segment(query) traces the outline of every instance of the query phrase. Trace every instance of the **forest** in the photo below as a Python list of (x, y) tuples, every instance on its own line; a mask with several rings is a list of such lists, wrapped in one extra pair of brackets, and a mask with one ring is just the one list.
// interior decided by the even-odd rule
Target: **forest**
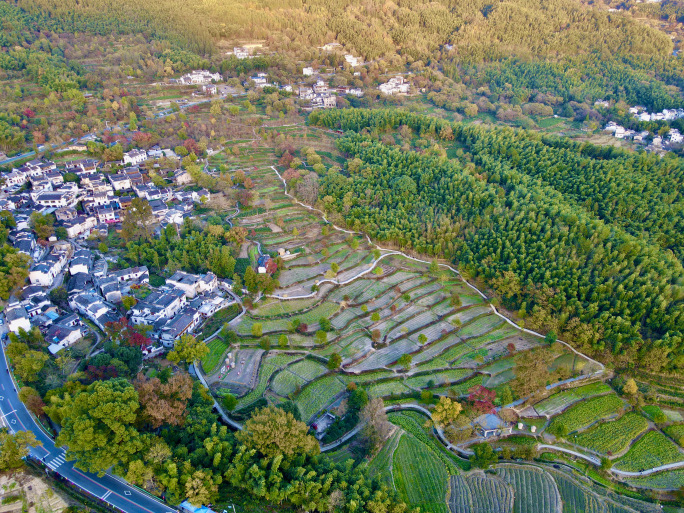
[[(382, 245), (389, 243), (418, 253), (446, 258), (456, 263), (465, 276), (486, 283), (507, 309), (515, 311), (525, 326), (553, 331), (582, 349), (619, 363), (620, 356), (635, 359), (649, 369), (680, 368), (684, 364), (682, 267), (675, 226), (682, 221), (673, 184), (680, 184), (681, 159), (656, 159), (585, 146), (562, 140), (543, 140), (522, 130), (489, 130), (394, 110), (354, 110), (312, 113), (311, 124), (349, 131), (338, 145), (349, 157), (346, 173), (330, 173), (321, 179), (319, 197), (322, 206), (351, 228), (366, 231)], [(418, 136), (456, 147), (456, 158), (403, 150), (388, 141), (384, 135), (407, 130)], [(638, 201), (647, 181), (656, 197)], [(583, 172), (585, 166), (593, 170), (579, 184), (571, 170)], [(602, 187), (611, 189), (611, 202), (602, 196)], [(623, 164), (628, 165), (624, 175), (618, 174)], [(654, 208), (652, 220), (645, 209)]]

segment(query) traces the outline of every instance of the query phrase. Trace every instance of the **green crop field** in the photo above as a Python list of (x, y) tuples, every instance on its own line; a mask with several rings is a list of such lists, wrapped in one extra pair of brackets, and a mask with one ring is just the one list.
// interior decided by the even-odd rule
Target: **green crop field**
[(275, 393), (283, 397), (287, 397), (288, 395), (293, 393), (299, 388), (305, 385), (308, 381), (294, 374), (288, 370), (283, 370), (277, 374), (270, 385), (270, 389)]
[(549, 474), (537, 468), (531, 467), (519, 467), (508, 465), (497, 470), (497, 474), (513, 488), (515, 494), (514, 511), (518, 513), (531, 513), (559, 511), (561, 507), (561, 497), (555, 482)]
[(675, 462), (684, 461), (684, 455), (680, 450), (677, 445), (660, 432), (656, 431), (650, 431), (636, 442), (625, 455), (617, 460), (614, 466), (617, 469), (627, 471), (639, 471)]
[(404, 384), (398, 380), (393, 380), (391, 381), (387, 381), (371, 385), (367, 390), (369, 395), (372, 397), (385, 397), (390, 396), (393, 394), (404, 394), (412, 391)]
[(219, 336), (208, 343), (207, 345), (210, 351), (201, 361), (202, 368), (206, 374), (211, 374), (218, 366), (221, 361), (221, 358), (230, 345), (223, 341)]
[(471, 511), (479, 513), (513, 513), (514, 496), (514, 492), (512, 487), (499, 478), (483, 474), (478, 473), (469, 475), (464, 479), (471, 497), (473, 508), (470, 510), (452, 510), (452, 513), (470, 513)]
[(595, 422), (615, 414), (624, 406), (623, 401), (613, 394), (593, 398), (575, 405), (554, 418), (551, 422), (549, 429), (552, 432), (562, 424), (566, 427), (568, 432), (571, 433), (579, 429), (586, 427)]
[(401, 430), (396, 429), (390, 438), (384, 443), (382, 448), (368, 465), (368, 473), (371, 478), (377, 477), (382, 482), (390, 488), (393, 488), (392, 476), (391, 472), (393, 457), (400, 440), (403, 434)]
[(449, 475), (444, 465), (435, 454), (432, 449), (409, 434), (405, 434), (401, 439), (394, 453), (392, 470), (395, 486), (400, 497), (414, 507), (420, 507), (422, 511), (427, 511), (433, 513), (447, 513), (446, 497)]
[(311, 417), (329, 404), (337, 394), (345, 390), (345, 385), (337, 376), (327, 376), (311, 383), (305, 387), (295, 401), (300, 411), (303, 420), (308, 421)]
[(313, 380), (328, 372), (328, 370), (322, 363), (309, 359), (305, 359), (294, 364), (287, 369), (291, 372), (307, 381)]
[(627, 483), (638, 488), (644, 488), (668, 490), (678, 490), (682, 487), (684, 487), (684, 469), (678, 469), (661, 472), (647, 476), (638, 478), (631, 478), (627, 480)]
[(534, 405), (535, 410), (541, 415), (552, 415), (559, 412), (566, 407), (582, 399), (610, 392), (612, 391), (609, 385), (599, 382), (559, 392)]
[(629, 413), (616, 420), (599, 424), (584, 432), (571, 438), (574, 443), (603, 454), (611, 453), (615, 454), (625, 450), (630, 446), (634, 439), (647, 430), (649, 426), (648, 422), (643, 416), (633, 413)]
[(680, 446), (684, 447), (684, 424), (681, 423), (677, 424), (673, 424), (665, 428), (665, 433), (677, 442)]

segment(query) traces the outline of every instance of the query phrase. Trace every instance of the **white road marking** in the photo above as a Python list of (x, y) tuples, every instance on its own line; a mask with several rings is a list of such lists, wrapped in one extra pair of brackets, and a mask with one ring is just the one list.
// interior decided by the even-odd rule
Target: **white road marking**
[(126, 489), (123, 493), (125, 494), (123, 495), (130, 496), (131, 494), (131, 492), (127, 490)]
[(100, 498), (103, 500), (104, 500), (112, 493), (111, 489), (110, 491), (108, 491)]
[[(4, 396), (0, 396), (0, 401), (4, 401)], [(3, 388), (4, 390), (4, 387)]]

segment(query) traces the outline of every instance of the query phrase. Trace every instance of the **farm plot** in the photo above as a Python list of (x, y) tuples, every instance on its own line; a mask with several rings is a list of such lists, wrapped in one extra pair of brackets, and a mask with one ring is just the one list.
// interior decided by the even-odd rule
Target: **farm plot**
[(673, 424), (665, 428), (665, 433), (669, 436), (674, 440), (679, 443), (680, 446), (684, 446), (684, 424)]
[(290, 320), (286, 319), (277, 319), (269, 320), (255, 319), (249, 315), (245, 315), (239, 324), (237, 330), (238, 335), (246, 336), (250, 336), (252, 326), (257, 323), (261, 324), (263, 333), (270, 333), (283, 331), (287, 331), (290, 327)]
[(365, 313), (359, 308), (355, 307), (351, 307), (343, 310), (331, 320), (332, 325), (339, 330), (343, 328), (350, 323), (353, 319), (362, 317)]
[(572, 439), (575, 444), (582, 446), (602, 454), (607, 454), (611, 453), (616, 454), (628, 449), (634, 439), (647, 430), (649, 426), (648, 421), (640, 415), (633, 413), (629, 413), (616, 420), (599, 424), (576, 436)]
[(449, 508), (452, 513), (471, 513), (475, 512), (473, 505), (473, 501), (471, 492), (465, 479), (462, 475), (453, 475), (450, 479), (450, 489)]
[(570, 408), (559, 415), (553, 418), (549, 427), (549, 431), (554, 432), (559, 426), (564, 425), (569, 434), (580, 429), (588, 426), (599, 420), (607, 418), (615, 414), (624, 407), (623, 401), (613, 394), (593, 398), (575, 405)]
[(535, 409), (539, 415), (548, 416), (554, 415), (565, 409), (568, 406), (580, 400), (594, 396), (611, 392), (610, 386), (602, 382), (598, 382), (563, 391), (555, 394), (534, 405)]
[(308, 421), (312, 416), (331, 403), (337, 394), (339, 394), (345, 390), (345, 385), (337, 376), (326, 376), (307, 385), (295, 400), (295, 402), (299, 409), (303, 420)]
[(513, 512), (514, 494), (512, 487), (499, 478), (497, 478), (480, 473), (469, 474), (465, 479), (472, 498), (474, 513), (509, 513)]
[(420, 306), (429, 308), (443, 301), (448, 298), (448, 296), (443, 288), (439, 284), (439, 289), (432, 293), (426, 295), (417, 300), (416, 303)]
[(553, 472), (553, 477), (560, 493), (563, 504), (563, 513), (603, 513), (603, 508), (597, 497), (589, 491), (584, 489), (580, 484), (570, 477), (558, 472)]
[(461, 340), (456, 334), (450, 334), (446, 338), (427, 347), (419, 353), (413, 356), (413, 363), (417, 365), (423, 362), (429, 361), (445, 352), (451, 347), (461, 342)]
[(382, 295), (390, 289), (391, 285), (384, 283), (380, 281), (376, 281), (367, 288), (356, 298), (355, 297), (355, 302), (360, 303), (365, 303), (373, 299)]
[(473, 319), (479, 316), (491, 313), (493, 311), (487, 306), (475, 306), (462, 310), (456, 313), (449, 318), (449, 322), (454, 322), (452, 321), (458, 320), (461, 324), (465, 324), (469, 322)]
[(439, 316), (444, 316), (453, 312), (454, 308), (448, 299), (441, 300), (442, 301), (432, 305), (431, 308), (434, 313)]
[(293, 393), (298, 389), (305, 385), (307, 381), (299, 376), (296, 375), (286, 369), (278, 373), (272, 381), (270, 387), (271, 390), (276, 394), (282, 397), (286, 397)]
[(516, 513), (560, 512), (562, 507), (561, 497), (555, 482), (549, 474), (539, 469), (532, 467), (521, 467), (510, 465), (505, 465), (497, 471), (501, 478), (511, 485), (515, 494), (514, 509)]
[(664, 435), (657, 431), (650, 431), (631, 446), (628, 452), (623, 457), (618, 459), (614, 466), (617, 469), (627, 471), (638, 471), (684, 460), (684, 455), (675, 444)]
[(504, 320), (493, 314), (489, 314), (477, 318), (468, 324), (462, 327), (459, 333), (459, 337), (466, 339), (482, 335), (492, 330), (504, 322)]
[(289, 371), (307, 381), (313, 380), (328, 372), (327, 368), (321, 363), (308, 359), (304, 359), (288, 367)]
[(398, 284), (398, 286), (402, 294), (409, 291), (412, 296), (413, 290), (429, 282), (431, 279), (424, 276), (420, 275), (411, 279)]
[(392, 339), (399, 337), (404, 333), (419, 330), (424, 327), (435, 322), (437, 318), (431, 311), (426, 311), (416, 316), (407, 320), (400, 325), (396, 327), (389, 333), (389, 337)]
[(207, 345), (210, 351), (201, 361), (202, 368), (206, 374), (211, 374), (218, 366), (222, 359), (222, 357), (228, 349), (229, 345), (223, 340), (219, 336), (208, 343)]
[(260, 303), (259, 307), (250, 313), (251, 316), (255, 318), (265, 318), (283, 315), (288, 315), (297, 312), (307, 310), (313, 307), (319, 301), (316, 299), (295, 299), (286, 301), (278, 300), (273, 300), (267, 303)]
[(417, 274), (403, 270), (400, 270), (382, 279), (384, 282), (389, 284), (393, 286), (418, 276)]
[(445, 466), (435, 454), (431, 448), (409, 434), (404, 434), (400, 440), (393, 459), (393, 468), (394, 483), (400, 497), (413, 507), (420, 507), (422, 511), (428, 511), (432, 513), (447, 513), (446, 499), (448, 476)]
[(678, 469), (658, 473), (639, 478), (632, 478), (627, 480), (627, 484), (640, 488), (644, 488), (666, 490), (677, 490), (684, 486), (684, 469)]
[(372, 398), (383, 397), (388, 397), (395, 394), (399, 395), (413, 391), (398, 379), (396, 380), (388, 381), (374, 384), (367, 389), (368, 393)]
[(360, 294), (369, 286), (374, 282), (369, 280), (359, 279), (351, 283), (337, 288), (329, 294), (328, 300), (339, 302), (343, 300), (345, 296), (349, 296), (350, 300)]
[(319, 265), (312, 266), (288, 268), (281, 272), (279, 279), (281, 288), (285, 288), (297, 283), (300, 283), (316, 277), (322, 277), (325, 272), (331, 267), (326, 264), (317, 264)]
[(514, 370), (510, 369), (489, 377), (484, 383), (485, 386), (489, 388), (493, 388), (497, 387), (514, 379), (515, 378), (515, 374)]
[(412, 334), (410, 337), (414, 342), (419, 343), (418, 339), (421, 334), (426, 336), (427, 340), (425, 344), (431, 343), (441, 338), (454, 331), (454, 327), (444, 321), (440, 321), (421, 329), (420, 332)]
[(406, 385), (415, 388), (427, 388), (429, 382), (433, 382), (433, 386), (440, 386), (458, 381), (472, 374), (472, 371), (465, 369), (455, 369), (446, 371), (411, 377), (405, 380)]
[(399, 442), (403, 434), (401, 430), (396, 429), (389, 439), (385, 442), (380, 450), (367, 467), (368, 474), (370, 478), (377, 478), (389, 488), (393, 488), (392, 476), (391, 471), (394, 453), (399, 445)]
[(381, 349), (371, 354), (361, 362), (355, 365), (348, 370), (355, 372), (361, 372), (369, 370), (378, 369), (386, 366), (398, 360), (404, 354), (413, 352), (417, 350), (419, 346), (406, 338)]
[(438, 395), (453, 395), (457, 397), (463, 396), (468, 394), (468, 390), (474, 386), (483, 385), (484, 375), (476, 375), (476, 376), (458, 384), (454, 385), (435, 388), (433, 392)]
[(299, 319), (302, 322), (310, 325), (318, 322), (322, 317), (327, 319), (334, 315), (339, 309), (339, 304), (325, 301), (314, 308), (308, 311), (298, 315), (292, 316)]
[(240, 409), (250, 405), (252, 403), (261, 398), (267, 387), (269, 379), (271, 378), (272, 374), (278, 370), (278, 367), (263, 362), (259, 369), (257, 386), (251, 391), (244, 396), (238, 399), (237, 409)]

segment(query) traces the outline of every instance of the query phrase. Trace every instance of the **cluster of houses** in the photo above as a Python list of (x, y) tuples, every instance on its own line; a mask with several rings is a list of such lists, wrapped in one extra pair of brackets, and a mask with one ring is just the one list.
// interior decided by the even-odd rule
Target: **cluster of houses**
[(395, 76), (385, 83), (379, 85), (378, 88), (379, 91), (386, 95), (405, 94), (409, 93), (410, 86), (409, 82), (406, 81), (403, 76)]
[[(124, 213), (136, 196), (149, 202), (153, 213), (163, 227), (170, 223), (180, 224), (192, 211), (196, 203), (211, 199), (211, 194), (207, 189), (193, 190), (172, 189), (168, 187), (158, 187), (152, 183), (148, 171), (138, 166), (150, 158), (175, 157), (172, 150), (162, 150), (155, 147), (148, 151), (135, 149), (124, 154), (122, 165), (128, 165), (116, 173), (104, 173), (99, 170), (99, 162), (92, 159), (84, 159), (71, 162), (60, 170), (53, 161), (34, 160), (25, 164), (2, 177), (5, 181), (3, 191), (0, 195), (0, 209), (13, 212), (15, 218), (27, 231), (30, 214), (36, 211), (43, 214), (54, 213), (58, 226), (64, 227), (68, 238), (87, 237), (97, 230), (106, 235), (108, 227), (121, 221)], [(157, 171), (167, 176), (173, 175), (174, 185), (185, 186), (192, 182), (190, 175), (183, 169), (160, 169)], [(33, 257), (32, 253), (34, 245), (26, 235), (20, 235), (20, 241), (25, 253)], [(65, 181), (65, 177), (75, 177), (78, 181)], [(23, 189), (29, 182), (31, 186), (30, 191)], [(176, 202), (170, 207), (169, 202)]]
[[(615, 138), (629, 140), (643, 144), (648, 144), (646, 149), (653, 151), (662, 151), (663, 147), (667, 145), (680, 144), (684, 143), (684, 136), (678, 130), (673, 128), (669, 130), (665, 139), (659, 135), (651, 136), (650, 131), (644, 131), (638, 132), (634, 130), (627, 129), (613, 121), (609, 121), (606, 125), (603, 130), (612, 134)], [(648, 143), (650, 138), (650, 145)]]
[[(122, 317), (116, 305), (126, 296), (136, 296), (141, 289), (149, 293), (128, 311), (129, 321), (134, 325), (143, 324), (153, 326), (148, 335), (162, 347), (171, 348), (182, 335), (193, 332), (205, 319), (234, 302), (234, 298), (224, 292), (230, 289), (230, 281), (220, 282), (214, 274), (195, 275), (178, 271), (172, 275), (161, 288), (153, 289), (149, 284), (149, 271), (145, 266), (109, 271), (105, 258), (97, 259), (91, 251), (69, 242), (60, 242), (54, 245), (47, 258), (31, 267), (29, 278), (30, 284), (23, 289), (20, 298), (12, 297), (4, 311), (9, 331), (16, 333), (38, 327), (45, 337), (52, 355), (72, 345), (89, 332), (79, 314), (102, 330), (106, 329), (108, 323), (117, 321)], [(48, 291), (59, 284), (65, 276), (69, 276), (67, 287), (68, 304), (74, 313), (63, 314), (49, 299)], [(153, 345), (142, 350), (146, 355), (158, 352)]]
[(311, 108), (315, 109), (322, 108), (335, 108), (337, 105), (337, 96), (343, 96), (350, 95), (358, 97), (362, 97), (364, 93), (360, 88), (352, 88), (347, 86), (331, 87), (325, 82), (319, 79), (313, 86), (300, 86), (299, 91), (299, 98), (303, 100), (307, 100), (311, 102)]
[[(4, 181), (0, 193), (0, 209), (12, 212), (17, 225), (8, 233), (8, 242), (31, 259), (28, 286), (10, 299), (4, 312), (8, 330), (17, 333), (37, 327), (45, 336), (52, 354), (56, 354), (80, 340), (89, 331), (83, 317), (102, 330), (110, 323), (121, 318), (117, 305), (125, 295), (142, 296), (136, 292), (142, 287), (151, 292), (129, 312), (131, 323), (153, 325), (151, 335), (160, 345), (158, 349), (146, 348), (147, 353), (161, 351), (161, 345), (171, 348), (181, 335), (191, 332), (206, 318), (232, 302), (232, 296), (218, 289), (230, 290), (230, 281), (220, 283), (212, 273), (200, 276), (177, 272), (158, 290), (150, 290), (148, 269), (141, 267), (110, 271), (106, 258), (96, 258), (93, 252), (79, 245), (79, 240), (94, 234), (106, 236), (111, 227), (119, 228), (123, 213), (136, 197), (147, 201), (159, 224), (158, 231), (170, 223), (180, 224), (191, 214), (196, 204), (212, 198), (208, 189), (185, 188), (192, 180), (185, 170), (159, 170), (166, 176), (173, 176), (176, 187), (159, 187), (153, 184), (147, 170), (138, 166), (148, 160), (162, 156), (173, 157), (172, 152), (154, 147), (149, 150), (131, 150), (124, 155), (123, 167), (114, 173), (102, 172), (99, 161), (91, 159), (76, 160), (59, 167), (52, 161), (35, 159), (1, 176)], [(32, 213), (54, 214), (56, 228), (64, 228), (67, 240), (38, 240), (31, 226)], [(66, 288), (70, 312), (65, 313), (50, 300), (49, 291), (61, 285)]]
[(223, 79), (220, 73), (213, 73), (207, 70), (194, 70), (178, 78), (175, 82), (180, 85), (199, 85), (208, 84), (214, 82), (221, 82)]
[(647, 122), (652, 121), (673, 121), (677, 119), (684, 118), (684, 109), (664, 109), (663, 111), (656, 113), (649, 113), (645, 107), (640, 106), (636, 106), (629, 109), (630, 114), (635, 118), (641, 121)]

